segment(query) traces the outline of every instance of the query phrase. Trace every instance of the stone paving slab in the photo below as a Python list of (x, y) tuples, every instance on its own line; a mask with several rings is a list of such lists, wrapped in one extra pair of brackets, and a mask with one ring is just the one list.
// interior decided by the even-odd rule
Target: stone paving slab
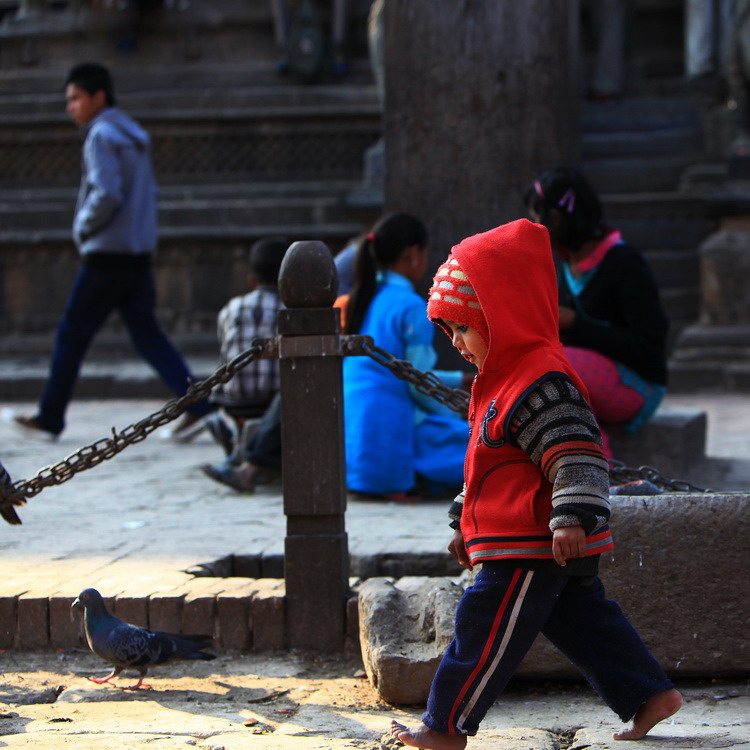
[[(213, 662), (159, 667), (148, 678), (154, 689), (135, 693), (89, 683), (83, 675), (99, 672), (101, 662), (90, 654), (55, 655), (47, 653), (26, 656), (0, 655), (0, 667), (6, 676), (0, 692), (0, 747), (77, 750), (180, 748), (239, 750), (319, 750), (351, 748), (366, 750), (395, 750), (397, 744), (385, 741), (392, 717), (409, 725), (418, 721), (422, 707), (395, 708), (380, 702), (371, 686), (355, 673), (357, 663), (346, 659), (317, 660), (305, 655), (249, 656), (223, 656)], [(598, 750), (694, 750), (750, 747), (750, 685), (745, 681), (726, 683), (708, 681), (680, 687), (686, 700), (680, 713), (659, 725), (647, 739), (622, 745), (611, 738), (622, 725), (588, 687), (569, 683), (515, 684), (491, 709), (477, 737), (469, 739), (468, 750), (560, 750), (564, 748)], [(28, 703), (30, 692), (44, 684), (65, 686), (54, 703)]]

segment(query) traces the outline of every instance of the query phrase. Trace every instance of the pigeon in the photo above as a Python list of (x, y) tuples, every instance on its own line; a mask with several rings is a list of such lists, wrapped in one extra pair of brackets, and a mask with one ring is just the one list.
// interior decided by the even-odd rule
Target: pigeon
[(211, 646), (211, 637), (202, 635), (184, 635), (153, 631), (129, 624), (107, 612), (102, 596), (96, 589), (90, 588), (81, 592), (71, 607), (75, 609), (85, 608), (85, 632), (89, 646), (94, 653), (113, 665), (112, 673), (103, 678), (88, 678), (98, 684), (109, 683), (125, 669), (133, 669), (139, 672), (140, 678), (136, 684), (125, 688), (134, 690), (150, 687), (143, 683), (149, 667), (175, 659), (214, 660), (216, 656), (203, 650)]

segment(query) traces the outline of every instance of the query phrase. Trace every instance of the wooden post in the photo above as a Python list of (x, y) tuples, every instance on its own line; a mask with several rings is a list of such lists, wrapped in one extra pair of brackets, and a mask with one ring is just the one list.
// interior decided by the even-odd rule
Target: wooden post
[(578, 0), (388, 0), (385, 4), (386, 93), (384, 123), (386, 150), (386, 210), (410, 211), (425, 221), (430, 233), (433, 268), (442, 261), (452, 245), (469, 235), (525, 215), (523, 195), (537, 172), (563, 163), (575, 165), (579, 159), (580, 82), (578, 76)]
[(348, 546), (344, 523), (346, 502), (343, 427), (342, 362), (339, 311), (331, 307), (337, 293), (338, 279), (330, 250), (322, 242), (295, 242), (287, 252), (280, 271), (280, 296), (287, 309), (280, 312), (278, 321), (282, 403), (283, 490), (287, 529), (285, 545), (286, 633), (288, 647), (328, 652), (342, 651), (345, 637), (345, 607), (348, 588)]

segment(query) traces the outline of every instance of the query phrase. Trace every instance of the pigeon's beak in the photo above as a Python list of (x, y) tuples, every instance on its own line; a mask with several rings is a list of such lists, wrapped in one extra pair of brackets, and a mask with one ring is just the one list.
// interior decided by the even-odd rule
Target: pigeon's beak
[(72, 603), (71, 608), (73, 610), (80, 610), (83, 606), (79, 598), (76, 598), (74, 602)]

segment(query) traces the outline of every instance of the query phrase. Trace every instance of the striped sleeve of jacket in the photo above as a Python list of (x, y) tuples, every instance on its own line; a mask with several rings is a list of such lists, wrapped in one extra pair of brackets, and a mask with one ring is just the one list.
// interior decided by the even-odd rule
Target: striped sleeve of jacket
[(609, 496), (609, 468), (602, 452), (601, 434), (590, 407), (572, 383), (561, 378), (553, 378), (538, 386), (520, 405), (513, 416), (510, 438), (530, 456), (553, 486), (550, 529), (581, 525), (588, 536), (608, 522), (610, 513)]

